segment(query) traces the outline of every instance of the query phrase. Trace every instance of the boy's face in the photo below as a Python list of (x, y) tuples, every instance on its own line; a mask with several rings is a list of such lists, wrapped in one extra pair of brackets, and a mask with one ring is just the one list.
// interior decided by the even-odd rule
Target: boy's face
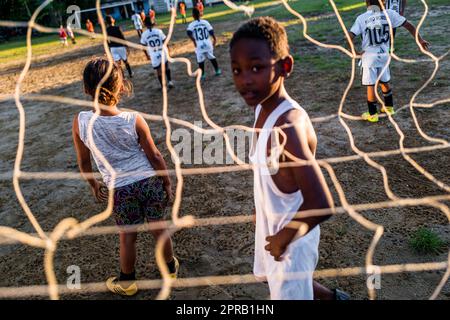
[(255, 106), (266, 100), (279, 90), (283, 82), (284, 71), (282, 60), (276, 60), (273, 56), (267, 43), (263, 40), (242, 38), (236, 42), (230, 52), (231, 60), (231, 65), (235, 86), (248, 105)]

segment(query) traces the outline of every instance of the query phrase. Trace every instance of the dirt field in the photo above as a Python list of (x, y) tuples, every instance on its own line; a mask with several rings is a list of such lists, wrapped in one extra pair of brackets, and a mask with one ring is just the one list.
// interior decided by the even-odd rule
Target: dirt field
[[(384, 234), (375, 252), (374, 263), (380, 265), (447, 261), (450, 238), (448, 219), (440, 210), (426, 206), (416, 206), (362, 211), (365, 218), (384, 226)], [(196, 228), (178, 231), (173, 237), (176, 254), (181, 260), (180, 277), (246, 274), (252, 271), (254, 231), (251, 223)], [(298, 37), (300, 26), (292, 25), (287, 28), (291, 36), (291, 51), (297, 56), (295, 70), (286, 83), (288, 91), (308, 112), (313, 119), (335, 114), (350, 76), (350, 59), (344, 60), (344, 67), (333, 68), (333, 62), (338, 54), (319, 48)], [(24, 101), (26, 116), (25, 150), (22, 165), (22, 171), (78, 172), (71, 136), (71, 122), (79, 107), (60, 103)], [(251, 171), (230, 173), (185, 176), (180, 214), (202, 218), (251, 214), (253, 207)], [(103, 205), (96, 204), (86, 183), (79, 180), (41, 180), (21, 180), (21, 188), (30, 207), (43, 229), (50, 232), (63, 218), (72, 217), (81, 221), (101, 211)], [(81, 73), (89, 58), (103, 54), (98, 44), (35, 59), (21, 89), (23, 93), (47, 94), (88, 100), (82, 90)], [(203, 86), (208, 113), (211, 119), (220, 126), (235, 124), (252, 125), (254, 114), (234, 90), (228, 61), (227, 42), (236, 25), (234, 21), (213, 24), (220, 40), (215, 52), (224, 74), (215, 79), (211, 65), (207, 63), (207, 80)], [(66, 268), (71, 265), (80, 265), (82, 282), (100, 282), (118, 271), (118, 235), (101, 235), (60, 242), (55, 257), (55, 270), (59, 283), (65, 283), (67, 277)], [(339, 214), (322, 225), (319, 270), (332, 268), (363, 267), (373, 233), (363, 227), (346, 214)], [(25, 232), (34, 232), (16, 199), (10, 178), (16, 154), (19, 122), (18, 113), (13, 101), (0, 102), (0, 225), (12, 227)], [(0, 245), (0, 287), (26, 286), (46, 284), (42, 250), (22, 245)], [(387, 201), (380, 173), (361, 159), (332, 165), (350, 203), (354, 204)], [(398, 197), (415, 198), (445, 194), (444, 190), (432, 183), (416, 170), (400, 155), (373, 159), (386, 168), (391, 189)], [(134, 95), (123, 100), (120, 106), (152, 114), (162, 114), (162, 99), (156, 78), (142, 51), (132, 50), (130, 60), (135, 75), (133, 79)], [(445, 270), (382, 275), (381, 290), (377, 290), (378, 299), (427, 299), (441, 280)], [(188, 77), (184, 64), (173, 64), (171, 68), (176, 87), (169, 92), (169, 116), (191, 122), (202, 120), (194, 80)], [(350, 127), (358, 148), (365, 152), (398, 149), (399, 136), (389, 121), (384, 117), (378, 124), (371, 124), (354, 120), (345, 120)], [(259, 283), (246, 285), (211, 286), (177, 289), (171, 295), (171, 299), (268, 299), (268, 287)], [(391, 68), (396, 107), (404, 106), (432, 73), (434, 63), (407, 64), (394, 61)], [(317, 159), (353, 155), (347, 134), (336, 116), (326, 121), (313, 123), (319, 139)], [(442, 104), (429, 109), (415, 109), (422, 130), (430, 136), (449, 140), (449, 104)], [(446, 148), (435, 151), (410, 154), (422, 167), (445, 184), (450, 185), (450, 150)], [(441, 254), (418, 254), (408, 245), (412, 234), (422, 226), (435, 231), (448, 245)], [(441, 60), (441, 66), (434, 80), (418, 97), (417, 102), (428, 103), (450, 97), (449, 56)], [(141, 279), (159, 279), (159, 274), (153, 258), (154, 242), (149, 234), (140, 234), (138, 244), (137, 276)], [(405, 135), (405, 147), (429, 146), (433, 144), (420, 136), (415, 126), (409, 109), (404, 108), (393, 117)], [(367, 299), (366, 277), (358, 276), (321, 279), (320, 282), (332, 288), (339, 287), (349, 292), (355, 299)], [(345, 113), (357, 116), (366, 110), (365, 93), (358, 74), (344, 106)], [(22, 64), (0, 65), (0, 92), (5, 95), (13, 92)], [(176, 25), (171, 54), (187, 57), (194, 63), (193, 47), (185, 37), (184, 26)], [(447, 26), (450, 6), (431, 7), (432, 19), (439, 21), (436, 28), (425, 29), (425, 34), (432, 38), (442, 37), (442, 29)], [(170, 166), (173, 167), (164, 142), (165, 128), (161, 122), (150, 122), (152, 133)], [(64, 295), (62, 299), (123, 299), (106, 292)], [(433, 43), (432, 52), (437, 55), (443, 55), (450, 47), (448, 42)], [(332, 68), (323, 68), (310, 63), (307, 57), (321, 56)], [(154, 299), (158, 290), (142, 290), (135, 299)], [(450, 299), (450, 286), (448, 281), (438, 298)], [(417, 19), (422, 11), (412, 7), (408, 14)], [(337, 206), (341, 205), (330, 180), (326, 174)], [(128, 39), (138, 42), (134, 32), (128, 32)], [(400, 56), (412, 57), (400, 48), (396, 53)], [(112, 225), (115, 221), (111, 218), (99, 225)], [(337, 42), (338, 38), (329, 37), (325, 42)], [(405, 30), (401, 30), (404, 39), (409, 40)], [(336, 23), (335, 19), (325, 19), (327, 23)]]

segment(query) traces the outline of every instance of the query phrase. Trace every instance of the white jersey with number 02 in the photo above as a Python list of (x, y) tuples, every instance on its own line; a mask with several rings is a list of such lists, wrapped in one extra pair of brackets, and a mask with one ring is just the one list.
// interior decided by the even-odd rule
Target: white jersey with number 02
[(163, 48), (163, 44), (166, 37), (162, 30), (155, 28), (151, 29), (153, 30), (146, 29), (141, 36), (141, 41), (140, 39), (141, 44), (147, 46), (147, 49), (150, 56), (152, 60), (159, 59), (156, 57), (160, 57)]

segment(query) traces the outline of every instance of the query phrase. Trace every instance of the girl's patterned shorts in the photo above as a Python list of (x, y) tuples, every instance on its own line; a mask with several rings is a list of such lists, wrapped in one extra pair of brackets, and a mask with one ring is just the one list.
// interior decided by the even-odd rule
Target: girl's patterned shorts
[(153, 176), (118, 188), (114, 190), (114, 206), (113, 211), (117, 226), (118, 225), (128, 225), (141, 224), (147, 221), (161, 219), (165, 216), (166, 212), (165, 192), (163, 186), (163, 182), (161, 178), (157, 176)]

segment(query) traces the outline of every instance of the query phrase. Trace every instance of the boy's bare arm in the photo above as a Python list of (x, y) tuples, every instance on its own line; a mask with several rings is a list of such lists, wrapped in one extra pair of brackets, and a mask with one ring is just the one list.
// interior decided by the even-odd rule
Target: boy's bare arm
[[(289, 122), (297, 125), (283, 130), (286, 135), (287, 140), (285, 148), (288, 154), (288, 157), (292, 156), (301, 160), (309, 161), (308, 165), (303, 165), (290, 168), (290, 172), (295, 179), (297, 185), (303, 196), (303, 202), (298, 211), (302, 211), (314, 209), (318, 209), (333, 208), (333, 203), (332, 198), (324, 177), (309, 147), (308, 140), (311, 133), (308, 133), (310, 124), (306, 118), (307, 116), (300, 111), (295, 110), (294, 112), (290, 112), (287, 118)], [(291, 223), (276, 234), (265, 239), (270, 243), (265, 247), (274, 257), (276, 261), (280, 261), (282, 255), (297, 234), (300, 225), (306, 225), (307, 229), (306, 233), (332, 215), (326, 215), (307, 217), (296, 217)]]
[[(415, 39), (416, 35), (416, 27), (407, 21), (405, 21), (405, 22), (402, 26), (409, 31), (409, 32)], [(418, 39), (420, 44), (424, 50), (428, 51), (429, 45), (429, 43), (425, 40), (422, 38), (420, 34), (418, 34)]]

